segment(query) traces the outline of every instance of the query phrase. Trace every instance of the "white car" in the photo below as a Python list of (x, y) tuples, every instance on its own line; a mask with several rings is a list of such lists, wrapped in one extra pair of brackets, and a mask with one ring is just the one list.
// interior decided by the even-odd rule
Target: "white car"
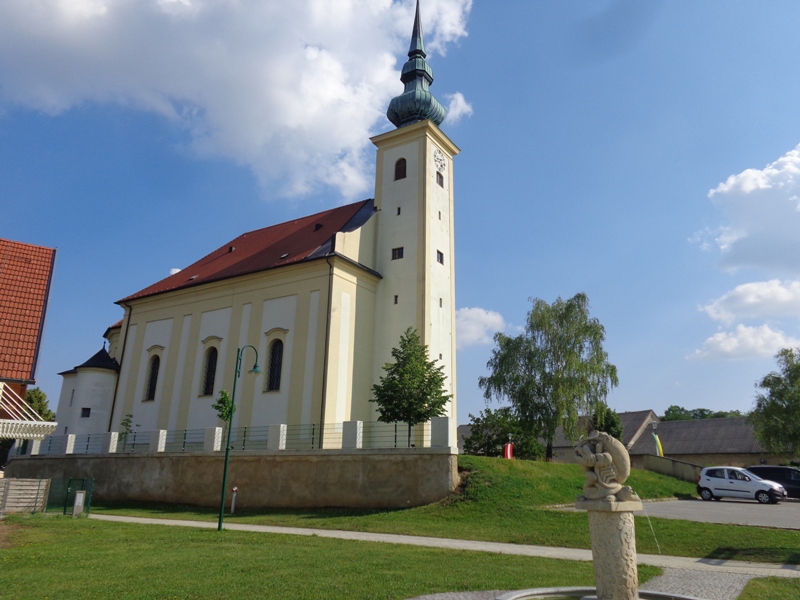
[(763, 504), (779, 502), (786, 499), (787, 493), (783, 486), (775, 482), (763, 479), (745, 469), (736, 467), (705, 467), (701, 472), (697, 481), (697, 492), (704, 501), (718, 500), (724, 497), (748, 499), (754, 499)]

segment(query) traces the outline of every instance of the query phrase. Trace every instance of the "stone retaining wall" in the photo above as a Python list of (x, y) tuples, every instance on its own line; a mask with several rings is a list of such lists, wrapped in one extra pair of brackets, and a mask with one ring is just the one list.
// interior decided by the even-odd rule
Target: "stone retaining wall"
[[(237, 507), (277, 507), (308, 508), (317, 507), (396, 508), (417, 506), (439, 501), (458, 487), (457, 457), (450, 448), (295, 451), (240, 453), (230, 456), (229, 487), (238, 486)], [(47, 456), (14, 457), (6, 467), (6, 477), (27, 478), (95, 478), (94, 501), (139, 501), (177, 503), (214, 507), (219, 505), (224, 457), (221, 453), (150, 453), (146, 454)]]

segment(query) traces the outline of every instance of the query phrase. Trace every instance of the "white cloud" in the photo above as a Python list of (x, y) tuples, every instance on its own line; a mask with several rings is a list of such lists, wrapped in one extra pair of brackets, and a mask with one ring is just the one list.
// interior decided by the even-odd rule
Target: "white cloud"
[(723, 212), (728, 222), (719, 229), (714, 240), (722, 255), (722, 267), (733, 270), (745, 267), (765, 268), (778, 273), (798, 273), (800, 266), (796, 258), (800, 250), (800, 237), (797, 233), (800, 228), (800, 145), (762, 169), (747, 169), (736, 175), (732, 175), (725, 181), (709, 192), (708, 196)]
[(770, 281), (754, 282), (740, 285), (700, 309), (705, 312), (713, 319), (727, 323), (747, 318), (782, 317), (800, 317), (800, 281), (782, 281), (775, 279)]
[(457, 93), (444, 95), (449, 102), (445, 124), (455, 124), (463, 118), (473, 115), (473, 107), (467, 102), (462, 93), (456, 92)]
[(750, 327), (739, 324), (733, 332), (720, 332), (712, 336), (705, 341), (701, 349), (697, 350), (687, 358), (693, 359), (710, 358), (745, 359), (752, 358), (774, 356), (781, 348), (800, 346), (800, 339), (792, 338), (779, 331), (773, 330), (767, 325), (756, 327)]
[(506, 324), (503, 318), (499, 313), (481, 308), (475, 307), (458, 309), (456, 314), (457, 348), (461, 349), (471, 346), (489, 344), (493, 343), (493, 333), (504, 330)]
[(169, 272), (170, 275), (173, 275), (178, 273), (181, 272), (182, 269), (178, 268), (171, 268)]
[[(335, 187), (348, 199), (369, 192), (372, 177), (367, 174), (373, 151), (367, 137), (389, 124), (384, 115), (389, 99), (403, 90), (398, 76), (407, 49), (413, 21), (414, 0), (76, 0), (3, 0), (0, 4), (0, 112), (18, 106), (56, 114), (87, 103), (114, 104), (157, 113), (183, 126), (191, 135), (193, 149), (201, 155), (226, 157), (251, 168), (263, 184), (276, 185), (284, 195), (301, 195), (326, 185)], [(428, 0), (421, 7), (428, 51), (443, 54), (448, 45), (464, 37), (472, 0)]]

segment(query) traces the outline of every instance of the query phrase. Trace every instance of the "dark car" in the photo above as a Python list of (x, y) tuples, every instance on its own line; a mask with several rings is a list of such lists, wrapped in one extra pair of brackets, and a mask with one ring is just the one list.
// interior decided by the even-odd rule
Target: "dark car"
[(788, 497), (795, 498), (800, 498), (800, 469), (793, 467), (769, 465), (755, 465), (747, 468), (747, 470), (759, 476), (759, 477), (780, 483), (786, 489)]

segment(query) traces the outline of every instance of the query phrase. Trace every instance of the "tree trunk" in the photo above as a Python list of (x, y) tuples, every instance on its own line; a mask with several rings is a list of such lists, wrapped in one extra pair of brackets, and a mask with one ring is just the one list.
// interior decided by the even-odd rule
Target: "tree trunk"
[(546, 457), (545, 455), (546, 462), (552, 462), (553, 454), (553, 449), (552, 440), (548, 440), (546, 447)]

